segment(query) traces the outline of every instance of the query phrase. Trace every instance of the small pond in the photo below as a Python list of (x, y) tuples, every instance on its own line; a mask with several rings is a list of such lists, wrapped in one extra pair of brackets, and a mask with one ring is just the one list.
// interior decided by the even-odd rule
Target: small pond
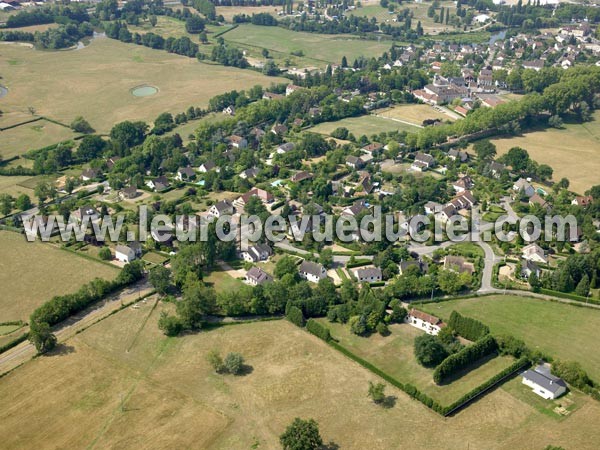
[(136, 96), (137, 97), (145, 97), (154, 95), (158, 92), (158, 88), (155, 87), (150, 85), (141, 85), (136, 87), (131, 90), (132, 95)]

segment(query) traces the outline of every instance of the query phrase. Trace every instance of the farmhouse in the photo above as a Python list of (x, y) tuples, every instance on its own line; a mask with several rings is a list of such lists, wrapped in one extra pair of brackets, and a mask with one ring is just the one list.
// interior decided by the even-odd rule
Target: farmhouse
[(246, 276), (246, 281), (249, 285), (255, 286), (266, 283), (273, 282), (273, 277), (260, 268), (256, 267), (253, 267), (247, 271)]
[(123, 245), (118, 245), (115, 250), (115, 258), (116, 260), (124, 263), (128, 263), (136, 259), (136, 252), (130, 247)]
[(535, 369), (525, 371), (522, 376), (522, 383), (532, 388), (533, 392), (546, 399), (556, 399), (565, 393), (567, 389), (567, 385), (562, 379), (551, 374), (548, 366), (544, 365), (538, 365)]
[(409, 312), (406, 317), (405, 321), (412, 326), (419, 329), (424, 331), (428, 334), (433, 335), (437, 335), (440, 331), (445, 325), (440, 319), (434, 316), (412, 308)]
[(303, 260), (299, 267), (299, 273), (300, 277), (307, 280), (312, 282), (317, 283), (322, 279), (327, 278), (326, 271), (324, 266), (320, 264), (305, 260)]
[(359, 282), (370, 282), (368, 283), (378, 282), (382, 281), (382, 272), (380, 268), (370, 267), (368, 268), (358, 268), (353, 270), (353, 273)]

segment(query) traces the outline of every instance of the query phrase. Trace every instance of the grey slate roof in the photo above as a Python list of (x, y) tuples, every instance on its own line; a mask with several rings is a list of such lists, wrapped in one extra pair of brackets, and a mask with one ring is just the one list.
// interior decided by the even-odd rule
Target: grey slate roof
[(551, 374), (549, 370), (545, 366), (540, 365), (533, 370), (528, 370), (523, 373), (523, 377), (527, 379), (540, 386), (546, 390), (550, 392), (555, 393), (562, 388), (567, 388), (566, 383), (562, 379), (555, 376)]

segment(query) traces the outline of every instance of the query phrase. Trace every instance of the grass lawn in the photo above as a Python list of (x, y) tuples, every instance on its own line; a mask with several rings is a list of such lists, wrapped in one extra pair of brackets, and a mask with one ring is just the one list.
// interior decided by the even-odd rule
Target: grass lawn
[(168, 258), (160, 253), (154, 252), (151, 251), (143, 255), (142, 259), (153, 264), (163, 264)]
[(447, 320), (454, 309), (464, 315), (478, 319), (488, 325), (494, 334), (511, 334), (523, 340), (532, 348), (538, 349), (560, 359), (578, 361), (595, 381), (600, 379), (600, 355), (595, 352), (590, 352), (590, 342), (594, 342), (600, 338), (600, 312), (592, 309), (536, 299), (513, 296), (489, 296), (480, 298), (456, 300), (425, 305), (420, 308)]
[(333, 337), (339, 340), (342, 345), (403, 383), (408, 383), (412, 384), (442, 404), (449, 404), (456, 400), (511, 364), (514, 360), (509, 357), (496, 357), (486, 361), (446, 385), (438, 386), (433, 381), (433, 370), (419, 365), (414, 356), (414, 339), (424, 333), (407, 324), (395, 324), (390, 326), (391, 335), (386, 337), (375, 334), (367, 338), (354, 335), (350, 331), (349, 326), (336, 323), (330, 323), (325, 319), (318, 319), (330, 328)]
[(461, 242), (463, 243), (458, 243), (451, 246), (450, 248), (458, 251), (466, 256), (469, 256), (469, 254), (473, 254), (479, 256), (483, 258), (485, 254), (482, 248), (478, 245), (474, 243), (470, 242)]
[[(380, 55), (391, 47), (392, 41), (379, 42), (374, 40), (363, 40), (352, 36), (338, 35), (327, 35), (312, 33), (290, 31), (279, 27), (268, 27), (249, 24), (244, 24), (224, 34), (223, 38), (227, 41), (235, 44), (246, 51), (248, 56), (262, 59), (262, 49), (267, 48), (272, 56), (279, 63), (290, 57), (292, 65), (302, 67), (306, 65), (311, 65), (321, 67), (328, 63), (335, 63), (340, 64), (342, 57), (346, 56), (350, 64), (356, 57)], [(304, 57), (295, 57), (291, 52), (303, 51)]]
[[(40, 148), (74, 138), (77, 134), (69, 128), (44, 120), (40, 120), (35, 122), (29, 123), (0, 132), (0, 136), (3, 142), (2, 149), (2, 156), (4, 160), (15, 156), (24, 154), (29, 150)], [(19, 161), (23, 166), (25, 162)]]
[(363, 116), (347, 118), (337, 121), (320, 123), (309, 130), (316, 133), (328, 135), (339, 127), (345, 127), (358, 138), (362, 135), (370, 136), (374, 134), (378, 134), (382, 132), (399, 131), (406, 131), (413, 132), (418, 131), (418, 128), (407, 124), (371, 115), (365, 115)]
[(422, 122), (427, 119), (439, 119), (443, 121), (449, 120), (452, 121), (452, 117), (436, 110), (431, 106), (423, 104), (407, 104), (405, 105), (400, 105), (375, 111), (376, 114), (383, 117), (401, 120), (411, 123), (418, 126), (422, 126)]
[(229, 274), (223, 271), (218, 270), (214, 270), (204, 277), (204, 282), (210, 286), (214, 287), (217, 293), (224, 292), (238, 291), (244, 284), (241, 280), (233, 277)]
[(24, 236), (13, 232), (0, 231), (0, 246), (2, 257), (0, 261), (0, 284), (2, 291), (0, 298), (0, 322), (22, 319), (27, 320), (34, 309), (54, 296), (76, 291), (79, 287), (95, 278), (114, 279), (118, 273), (118, 269), (107, 266), (56, 248), (50, 245), (39, 242), (26, 242)]
[[(37, 113), (69, 124), (76, 116), (83, 115), (97, 131), (106, 133), (115, 123), (125, 120), (139, 120), (152, 121), (161, 113), (167, 111), (174, 113), (185, 111), (189, 106), (206, 106), (211, 97), (230, 90), (248, 88), (258, 84), (268, 86), (272, 83), (281, 82), (280, 78), (267, 77), (252, 71), (201, 63), (194, 59), (106, 38), (98, 38), (81, 50), (56, 52), (36, 50), (16, 45), (3, 45), (0, 71), (3, 77), (2, 84), (9, 88), (9, 93), (2, 101), (2, 110), (6, 112), (26, 112), (29, 106), (34, 107)], [(153, 85), (160, 90), (157, 94), (147, 97), (133, 97), (130, 89), (143, 84)]]
[[(499, 155), (505, 154), (510, 148), (517, 146), (527, 150), (531, 158), (541, 164), (547, 164), (554, 169), (553, 180), (560, 180), (563, 176), (570, 180), (570, 189), (581, 194), (594, 185), (599, 183), (600, 159), (598, 152), (600, 145), (600, 110), (593, 113), (594, 121), (581, 124), (565, 124), (563, 129), (549, 128), (545, 130), (535, 131), (517, 137), (492, 139), (492, 141), (497, 147)], [(584, 165), (580, 165), (582, 161), (586, 161)]]
[[(494, 391), (451, 419), (444, 419), (389, 385), (385, 393), (396, 398), (396, 405), (388, 410), (375, 405), (366, 396), (368, 381), (377, 381), (377, 377), (306, 332), (283, 320), (230, 326), (175, 338), (163, 337), (156, 325), (160, 312), (173, 306), (161, 305), (149, 316), (151, 305), (147, 304), (138, 309), (127, 308), (72, 338), (53, 356), (37, 358), (0, 379), (0, 397), (4, 400), (0, 413), (0, 429), (5, 448), (190, 448), (239, 450), (252, 448), (279, 449), (279, 436), (294, 417), (315, 418), (325, 443), (334, 442), (339, 448), (385, 450), (397, 447), (400, 440), (403, 450), (465, 448), (493, 450), (524, 449), (537, 450), (548, 443), (581, 450), (596, 449), (600, 434), (597, 425), (600, 415), (600, 404), (586, 397), (576, 413), (562, 421), (554, 420), (501, 389)], [(240, 352), (252, 369), (246, 376), (216, 375), (205, 360), (205, 354), (216, 348), (223, 354), (233, 351)], [(56, 421), (56, 410), (61, 411), (61, 421)]]

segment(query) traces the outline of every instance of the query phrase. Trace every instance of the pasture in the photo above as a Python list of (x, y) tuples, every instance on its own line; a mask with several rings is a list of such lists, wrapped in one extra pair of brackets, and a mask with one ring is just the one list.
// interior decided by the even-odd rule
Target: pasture
[(320, 123), (310, 129), (310, 131), (321, 134), (330, 135), (336, 129), (340, 127), (346, 127), (357, 139), (362, 135), (370, 136), (384, 132), (400, 131), (415, 132), (419, 129), (415, 126), (400, 122), (371, 115), (365, 115), (363, 116), (346, 118), (338, 121)]
[(254, 14), (264, 13), (268, 13), (276, 17), (277, 17), (277, 12), (282, 10), (284, 8), (281, 6), (264, 5), (262, 6), (216, 6), (216, 16), (222, 15), (227, 22), (232, 22), (233, 16), (241, 14), (245, 14), (251, 16)]
[[(379, 56), (391, 47), (391, 41), (385, 42), (359, 39), (355, 37), (343, 35), (326, 35), (313, 33), (297, 32), (278, 27), (259, 26), (248, 24), (244, 24), (222, 35), (225, 40), (234, 44), (241, 49), (246, 51), (248, 56), (263, 59), (262, 51), (265, 47), (280, 64), (287, 59), (300, 66), (304, 64), (322, 67), (328, 63), (340, 64), (343, 56), (347, 57), (349, 64), (356, 58), (360, 56), (370, 57), (375, 55)], [(302, 51), (305, 55), (298, 57), (291, 53)]]
[(509, 357), (496, 357), (485, 361), (449, 384), (441, 386), (436, 385), (433, 380), (433, 369), (422, 367), (416, 360), (414, 356), (414, 339), (424, 333), (408, 324), (395, 324), (390, 326), (390, 336), (383, 337), (377, 333), (367, 337), (362, 337), (352, 334), (348, 324), (330, 323), (324, 319), (320, 319), (324, 325), (330, 328), (333, 337), (339, 340), (340, 344), (403, 383), (410, 383), (444, 405), (449, 404), (453, 402), (511, 364), (514, 360)]
[[(482, 448), (493, 450), (517, 448), (536, 450), (549, 443), (583, 450), (596, 448), (600, 433), (596, 425), (600, 415), (600, 405), (587, 397), (582, 398), (582, 406), (572, 415), (559, 422), (502, 389), (494, 391), (454, 417), (444, 419), (392, 387), (387, 387), (386, 394), (395, 398), (395, 406), (388, 410), (375, 405), (367, 398), (368, 381), (377, 381), (377, 377), (314, 337), (284, 320), (227, 326), (177, 338), (166, 338), (157, 330), (156, 323), (161, 310), (172, 305), (160, 305), (153, 313), (148, 303), (137, 309), (127, 308), (72, 338), (53, 355), (33, 360), (0, 379), (0, 392), (5, 404), (0, 413), (0, 430), (6, 447), (102, 448), (117, 447), (142, 448), (189, 448), (218, 449), (279, 448), (278, 437), (294, 417), (317, 419), (325, 443), (332, 442), (344, 449), (395, 449), (401, 440), (403, 449)], [(216, 375), (203, 357), (213, 348), (225, 353), (235, 351), (242, 353), (251, 369), (245, 376)], [(56, 422), (57, 408), (62, 417)]]
[(24, 154), (29, 150), (40, 148), (63, 141), (71, 139), (77, 135), (70, 128), (53, 123), (46, 120), (39, 120), (34, 122), (24, 124), (17, 127), (2, 131), (0, 131), (0, 138), (3, 143), (1, 150), (2, 158), (6, 159)]
[(424, 305), (419, 308), (447, 320), (454, 309), (464, 315), (477, 319), (488, 325), (494, 334), (509, 334), (521, 339), (533, 349), (538, 349), (559, 359), (578, 361), (594, 380), (600, 379), (600, 355), (589, 351), (590, 346), (600, 338), (600, 311), (549, 301), (508, 295), (455, 300)]
[[(194, 59), (104, 38), (96, 38), (84, 49), (58, 52), (40, 51), (17, 45), (5, 45), (0, 48), (0, 71), (3, 77), (2, 83), (10, 89), (8, 95), (0, 100), (0, 108), (6, 112), (27, 112), (28, 107), (33, 107), (37, 113), (68, 124), (78, 115), (83, 115), (98, 132), (105, 133), (116, 123), (125, 120), (142, 120), (151, 122), (161, 113), (166, 111), (174, 113), (184, 111), (190, 106), (206, 106), (211, 97), (230, 90), (248, 88), (258, 84), (265, 86), (283, 81), (279, 78), (267, 77), (252, 71), (202, 63)], [(155, 86), (159, 89), (157, 94), (146, 97), (134, 97), (130, 92), (132, 88), (144, 84)]]
[(453, 118), (429, 105), (421, 104), (405, 104), (379, 110), (376, 110), (374, 113), (381, 117), (386, 118), (404, 121), (417, 126), (422, 126), (422, 121), (429, 119), (438, 119), (444, 121), (453, 119)]
[(28, 320), (29, 316), (34, 309), (54, 296), (70, 293), (75, 291), (84, 284), (95, 278), (114, 279), (118, 273), (117, 269), (98, 262), (98, 263), (59, 249), (49, 244), (38, 242), (27, 242), (24, 236), (16, 233), (5, 231), (0, 231), (0, 284), (2, 291), (0, 298), (0, 322), (19, 320)]
[(564, 177), (568, 178), (570, 182), (570, 189), (582, 195), (586, 190), (600, 182), (598, 175), (600, 171), (600, 112), (596, 111), (593, 116), (593, 121), (580, 124), (565, 124), (562, 129), (550, 128), (526, 133), (520, 136), (507, 138), (498, 138), (491, 140), (497, 147), (499, 156), (505, 153), (511, 148), (518, 146), (527, 150), (531, 158), (541, 164), (547, 164), (554, 169), (553, 180), (557, 181)]

